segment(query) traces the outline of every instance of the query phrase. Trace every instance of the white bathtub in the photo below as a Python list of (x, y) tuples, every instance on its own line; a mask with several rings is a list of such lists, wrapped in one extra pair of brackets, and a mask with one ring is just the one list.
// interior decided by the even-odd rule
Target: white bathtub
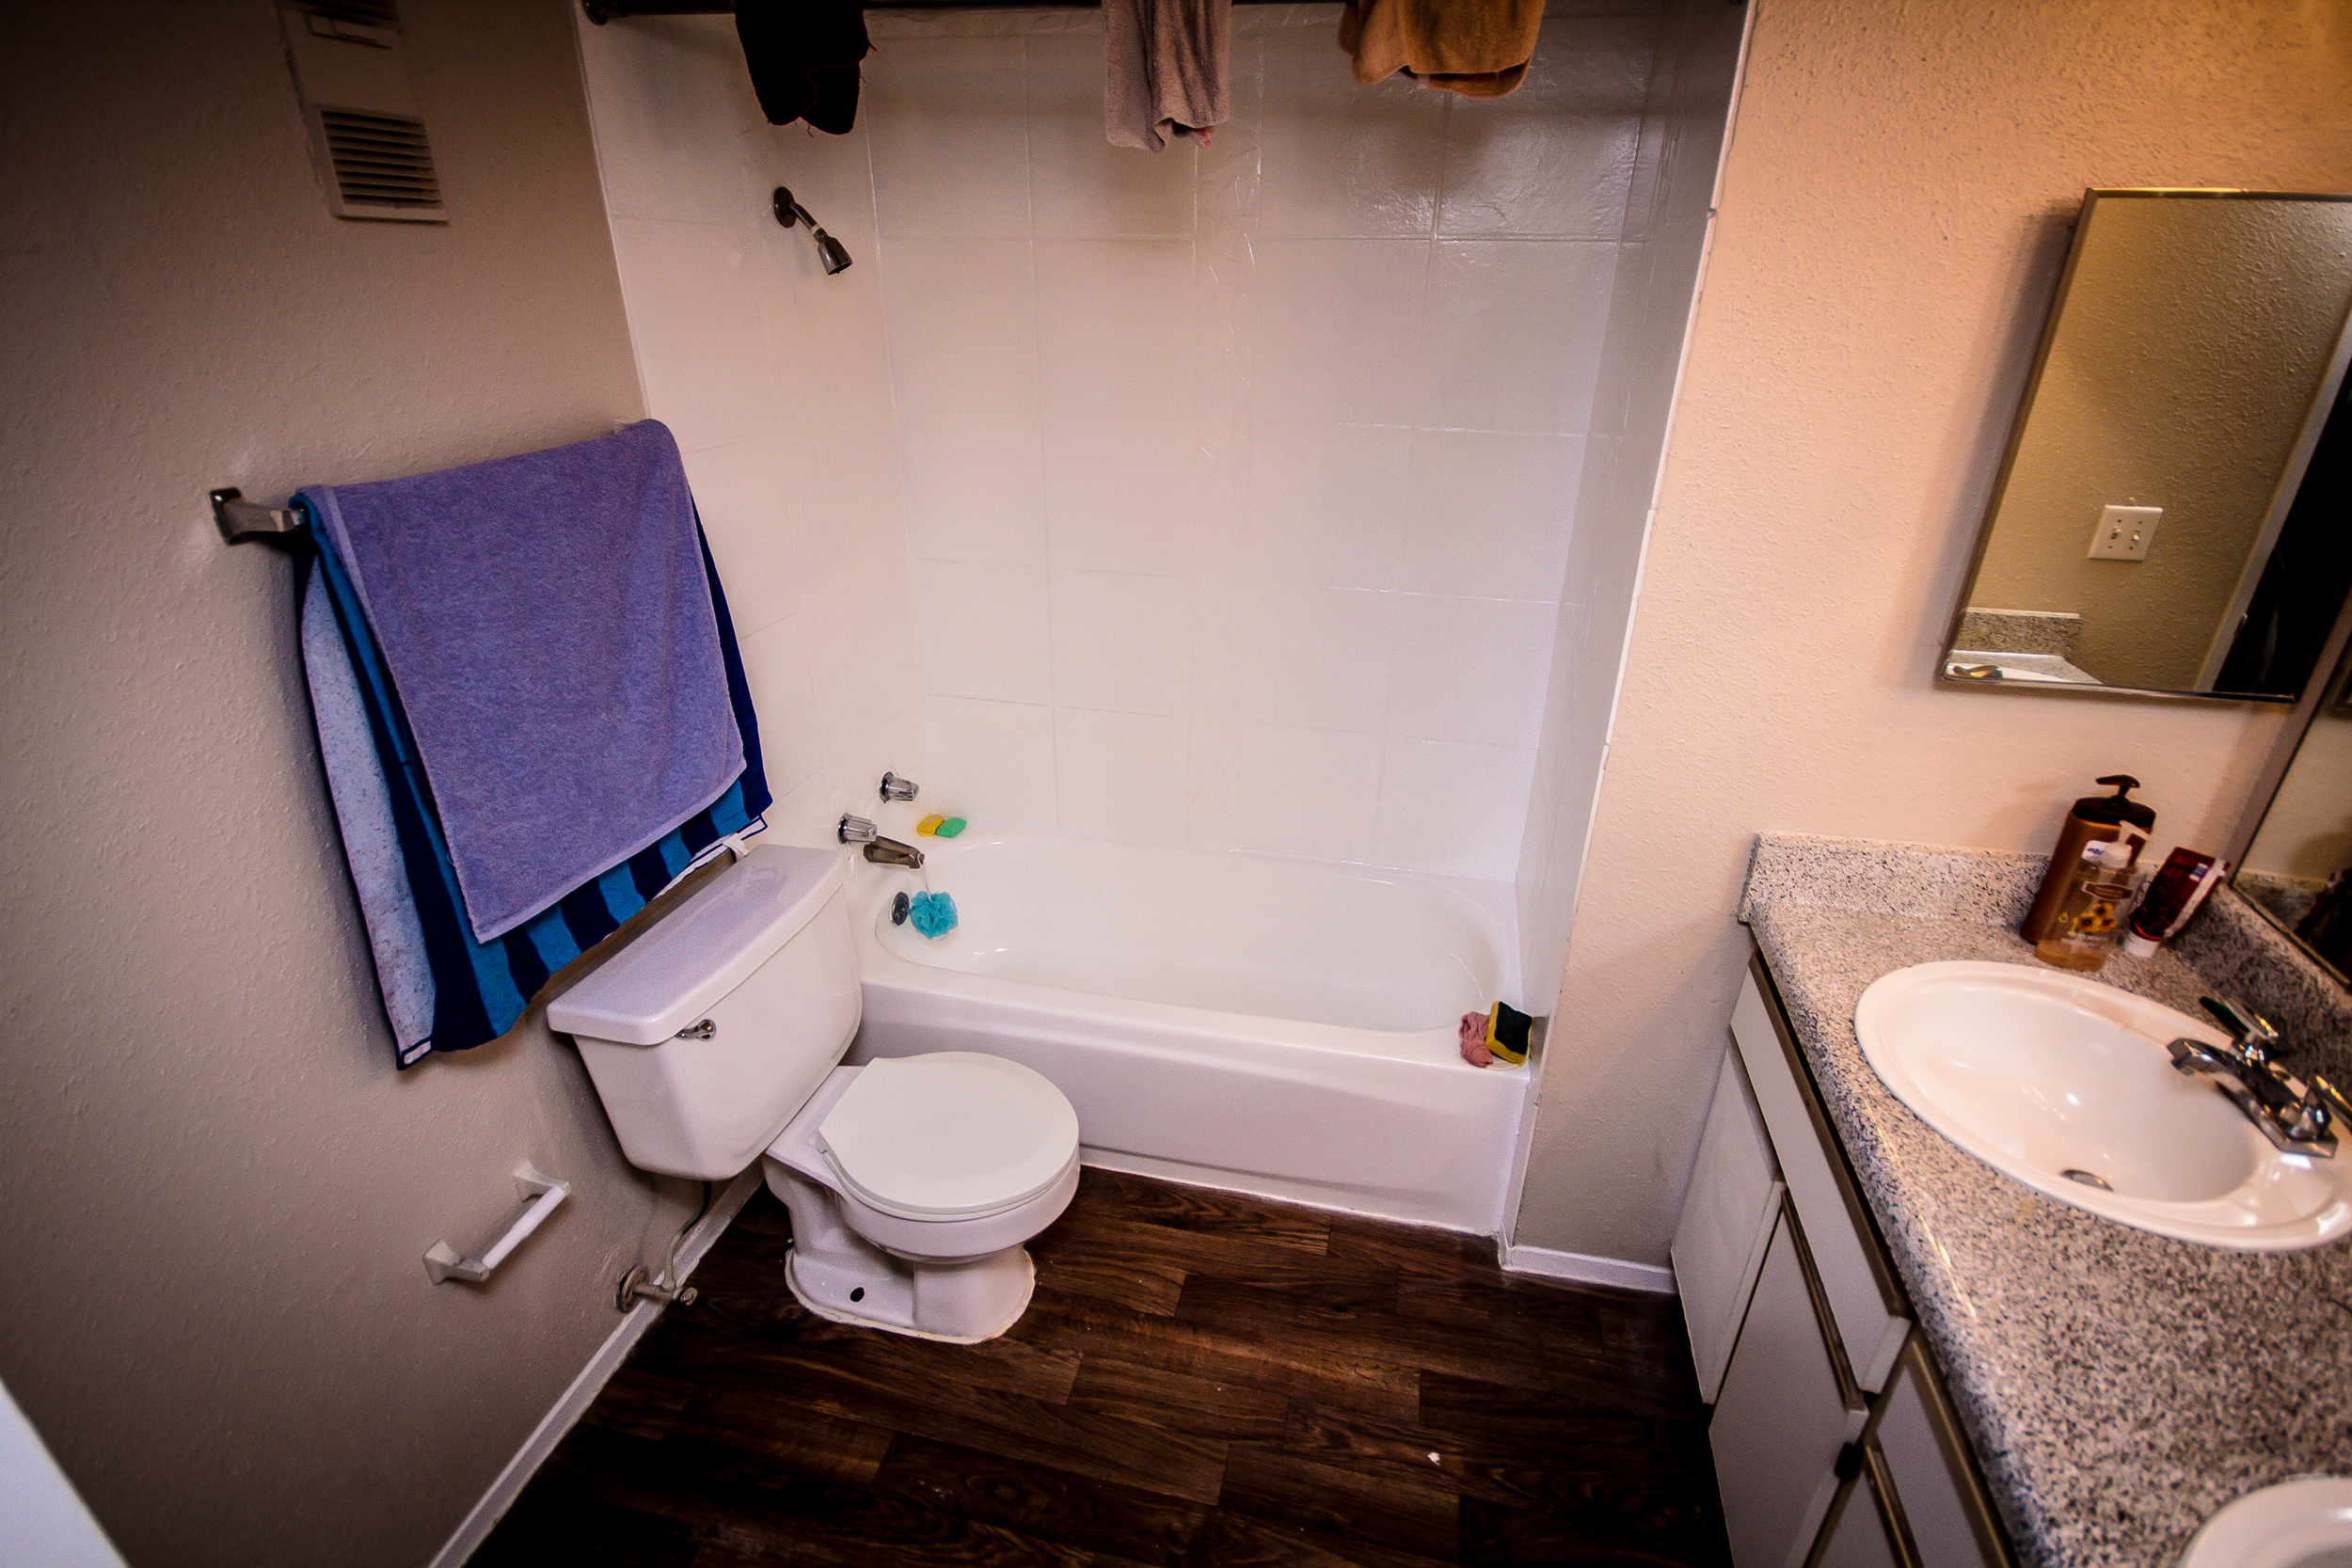
[(1507, 887), (1233, 853), (1073, 839), (975, 825), (955, 841), (922, 840), (930, 887), (954, 896), (961, 924), (936, 942), (889, 920), (893, 894), (922, 889), (916, 874), (863, 864), (854, 887), (866, 1011), (850, 1061), (964, 1048), (1002, 1054), (1045, 1072), (1075, 1104), (1087, 1164), (1486, 1234), (1496, 1231), (1528, 1078), (1526, 1069), (1471, 1069), (1457, 1054), (1457, 1018), (1499, 999), (1518, 1003)]

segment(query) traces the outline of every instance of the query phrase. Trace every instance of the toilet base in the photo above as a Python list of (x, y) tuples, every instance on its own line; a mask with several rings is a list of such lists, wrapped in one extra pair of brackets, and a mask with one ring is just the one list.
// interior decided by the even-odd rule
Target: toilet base
[(958, 1262), (899, 1260), (872, 1248), (866, 1258), (838, 1247), (805, 1254), (796, 1243), (787, 1257), (787, 1282), (795, 1299), (812, 1313), (830, 1322), (954, 1344), (975, 1344), (999, 1337), (1020, 1320), (1034, 1293), (1035, 1267), (1025, 1246)]

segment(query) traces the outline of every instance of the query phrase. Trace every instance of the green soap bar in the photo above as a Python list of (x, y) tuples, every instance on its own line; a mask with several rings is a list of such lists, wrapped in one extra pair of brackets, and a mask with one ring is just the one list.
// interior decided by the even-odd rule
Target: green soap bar
[(960, 816), (952, 816), (942, 821), (934, 831), (936, 836), (943, 838), (953, 838), (961, 832), (967, 825), (967, 821)]

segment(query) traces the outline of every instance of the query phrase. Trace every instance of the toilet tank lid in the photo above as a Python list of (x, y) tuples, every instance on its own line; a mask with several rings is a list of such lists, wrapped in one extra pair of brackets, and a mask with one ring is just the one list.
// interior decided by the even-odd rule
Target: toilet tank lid
[(626, 1044), (657, 1045), (695, 1022), (801, 930), (846, 882), (848, 867), (843, 853), (833, 849), (778, 847), (754, 848), (548, 1006), (548, 1024), (560, 1032)]

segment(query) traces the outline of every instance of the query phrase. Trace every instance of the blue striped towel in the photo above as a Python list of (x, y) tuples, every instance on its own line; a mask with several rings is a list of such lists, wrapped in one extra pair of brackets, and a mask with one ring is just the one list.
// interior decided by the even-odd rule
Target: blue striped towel
[(717, 800), (657, 841), (574, 888), (538, 914), (487, 942), (475, 940), (435, 803), (403, 706), (354, 588), (325, 530), (298, 497), (317, 553), (303, 602), (304, 653), (314, 690), (329, 693), (319, 708), (322, 752), (393, 1029), (396, 1064), (405, 1069), (432, 1053), (466, 1050), (504, 1035), (550, 976), (639, 911), (679, 874), (728, 838), (757, 832), (771, 799), (764, 775), (756, 722), (721, 581), (697, 522), (696, 536), (717, 627), (728, 700), (741, 738), (744, 767)]
[(473, 935), (485, 942), (542, 912), (584, 879), (649, 847), (716, 802), (744, 765), (738, 730), (729, 708), (692, 502), (677, 448), (666, 426), (649, 419), (592, 440), (395, 480), (303, 489), (299, 498), (355, 593), (389, 683), (398, 690), (457, 875)]

